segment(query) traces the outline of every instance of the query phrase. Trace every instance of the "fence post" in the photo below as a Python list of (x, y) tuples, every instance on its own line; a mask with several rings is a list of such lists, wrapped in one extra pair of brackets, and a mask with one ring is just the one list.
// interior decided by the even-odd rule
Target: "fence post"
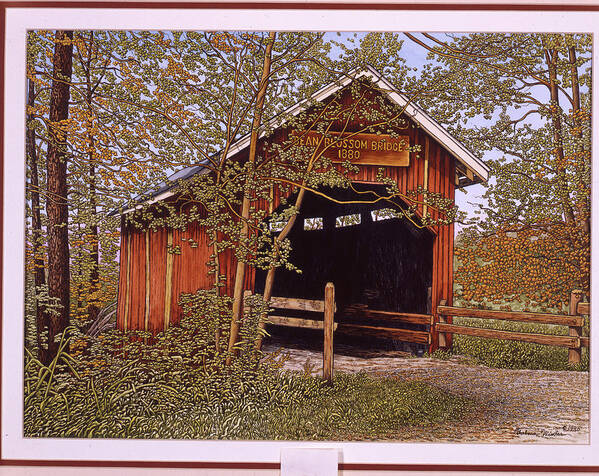
[[(444, 332), (439, 332), (438, 339), (438, 345), (440, 349), (446, 349), (447, 347), (447, 342), (446, 333)], [(439, 321), (437, 322), (442, 323), (446, 323), (447, 319), (445, 315), (438, 313)], [(439, 306), (445, 306), (447, 302), (445, 299), (444, 299), (439, 302)], [(438, 312), (438, 308), (437, 311)]]
[[(577, 337), (576, 347), (569, 348), (568, 361), (571, 364), (576, 364), (581, 362), (581, 344), (580, 339), (582, 336), (582, 326), (569, 326), (569, 336), (573, 337)], [(578, 304), (582, 299), (583, 291), (581, 290), (573, 290), (570, 295), (569, 306), (569, 315), (573, 316), (578, 314), (577, 308)]]
[(324, 330), (323, 366), (323, 379), (332, 384), (333, 372), (333, 338), (334, 324), (335, 302), (335, 292), (334, 283), (328, 282), (325, 287), (324, 312), (324, 320), (323, 324)]

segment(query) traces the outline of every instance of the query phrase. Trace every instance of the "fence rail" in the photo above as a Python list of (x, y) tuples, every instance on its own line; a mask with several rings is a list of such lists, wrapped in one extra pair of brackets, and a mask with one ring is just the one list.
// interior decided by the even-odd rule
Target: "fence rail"
[(564, 325), (571, 326), (582, 326), (584, 323), (584, 318), (581, 316), (577, 316), (550, 314), (527, 312), (515, 312), (475, 309), (470, 309), (457, 307), (443, 306), (438, 306), (438, 313), (447, 316), (456, 316), (478, 318), (517, 321), (546, 324)]
[(432, 325), (432, 315), (428, 314), (404, 313), (402, 312), (382, 311), (367, 309), (354, 310), (348, 311), (343, 309), (344, 321), (350, 322), (356, 320), (368, 319), (385, 322), (390, 324), (403, 323), (426, 325)]
[(382, 327), (363, 325), (358, 325), (339, 323), (338, 332), (345, 334), (361, 336), (366, 336), (400, 340), (406, 342), (429, 344), (430, 342), (430, 333), (427, 331), (419, 331), (407, 329)]
[[(315, 329), (324, 330), (324, 320), (316, 320), (273, 315), (269, 315), (268, 319), (268, 323), (270, 324), (288, 327)], [(333, 329), (337, 331), (338, 323), (335, 322), (333, 325)]]
[[(446, 341), (446, 334), (458, 334), (478, 337), (525, 342), (547, 345), (569, 347), (569, 362), (575, 364), (581, 361), (581, 348), (590, 346), (589, 337), (582, 337), (582, 328), (584, 324), (584, 315), (588, 315), (590, 311), (590, 303), (580, 302), (582, 298), (582, 291), (572, 291), (570, 299), (568, 315), (510, 311), (501, 311), (463, 308), (448, 306), (443, 302), (437, 308), (437, 313), (440, 321), (434, 325), (439, 334), (439, 341), (442, 346)], [(502, 320), (569, 326), (569, 335), (552, 335), (490, 329), (470, 326), (457, 325), (447, 322), (447, 317), (459, 317)]]
[(445, 323), (440, 323), (436, 325), (439, 332), (460, 334), (479, 337), (506, 340), (511, 340), (548, 345), (567, 347), (574, 347), (578, 345), (579, 339), (574, 337), (554, 335), (541, 334), (499, 330), (457, 325)]
[[(406, 342), (426, 344), (430, 344), (430, 332), (426, 331), (389, 327), (389, 325), (405, 324), (432, 325), (432, 315), (411, 313), (372, 310), (367, 308), (348, 308), (340, 311), (339, 322), (334, 322), (333, 330), (344, 335), (365, 336), (400, 340)], [(270, 301), (270, 307), (280, 310), (287, 310), (306, 311), (312, 313), (324, 313), (325, 307), (325, 301), (280, 297), (272, 297)], [(313, 329), (324, 329), (324, 321), (302, 317), (292, 317), (277, 315), (270, 315), (268, 324), (290, 327)], [(377, 325), (370, 324), (364, 324), (364, 321), (377, 321)], [(336, 304), (333, 311), (337, 312)]]

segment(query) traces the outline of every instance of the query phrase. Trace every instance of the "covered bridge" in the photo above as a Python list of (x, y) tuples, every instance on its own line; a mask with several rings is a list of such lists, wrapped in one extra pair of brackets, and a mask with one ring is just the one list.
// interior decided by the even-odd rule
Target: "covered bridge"
[[(437, 305), (443, 300), (452, 305), (454, 224), (425, 226), (428, 222), (425, 217), (438, 218), (436, 210), (422, 201), (424, 191), (453, 201), (455, 189), (487, 181), (489, 168), (421, 109), (399, 92), (372, 67), (355, 74), (349, 75), (321, 89), (310, 98), (289, 108), (283, 117), (295, 116), (312, 104), (329, 100), (334, 96), (342, 102), (351, 103), (353, 95), (345, 92), (353, 81), (365, 81), (386, 101), (403, 109), (402, 116), (406, 125), (392, 135), (363, 133), (352, 136), (354, 141), (340, 145), (333, 153), (347, 158), (358, 168), (351, 173), (352, 188), (325, 190), (332, 201), (312, 192), (307, 193), (289, 238), (293, 246), (291, 261), (302, 270), (302, 274), (278, 270), (273, 295), (309, 299), (321, 299), (325, 283), (332, 280), (336, 288), (338, 330), (342, 330), (342, 322), (382, 323), (388, 327), (389, 338), (426, 344), (431, 351), (438, 347), (438, 336), (431, 331)], [(117, 327), (126, 330), (144, 330), (156, 333), (178, 323), (182, 312), (178, 302), (179, 293), (212, 288), (213, 279), (208, 272), (208, 263), (212, 250), (206, 230), (193, 222), (183, 231), (166, 227), (155, 230), (140, 231), (129, 225), (124, 218), (134, 207), (123, 212), (121, 227), (120, 273), (117, 318)], [(417, 197), (412, 221), (396, 214), (388, 203), (355, 203), (358, 195), (370, 191), (386, 193), (376, 175), (381, 170), (396, 183), (400, 192)], [(157, 190), (144, 195), (144, 202), (177, 201), (177, 184), (207, 170), (202, 165), (187, 168), (175, 174)], [(269, 122), (273, 132), (260, 138), (257, 152), (266, 150), (267, 144), (285, 140), (293, 133), (279, 118)], [(264, 288), (265, 272), (250, 269), (245, 278), (245, 289), (260, 293)], [(232, 160), (247, 161), (250, 138), (246, 135), (230, 147)], [(220, 270), (233, 284), (236, 262), (233, 253), (225, 251), (221, 254)], [(263, 204), (271, 212), (281, 207), (282, 192), (275, 190), (272, 204)], [(343, 132), (348, 133), (358, 130), (358, 124), (350, 124)], [(308, 132), (302, 140), (308, 146), (314, 134)], [(398, 206), (407, 208), (400, 198), (395, 201)], [(175, 247), (178, 254), (169, 253)]]

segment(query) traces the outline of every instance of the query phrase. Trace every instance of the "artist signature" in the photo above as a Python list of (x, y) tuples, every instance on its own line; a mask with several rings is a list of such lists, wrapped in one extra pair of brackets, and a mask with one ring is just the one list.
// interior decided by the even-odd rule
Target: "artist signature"
[(560, 428), (550, 430), (542, 429), (515, 428), (515, 435), (525, 435), (552, 438), (550, 437), (566, 436), (564, 432), (579, 432), (581, 429), (581, 427), (574, 425), (565, 425)]

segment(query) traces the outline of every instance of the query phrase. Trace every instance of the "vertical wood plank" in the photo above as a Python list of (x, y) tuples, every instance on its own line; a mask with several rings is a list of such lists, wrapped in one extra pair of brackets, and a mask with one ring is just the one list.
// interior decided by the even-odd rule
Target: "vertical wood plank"
[[(430, 143), (428, 135), (425, 135), (424, 154), (424, 159), (423, 182), (423, 189), (425, 193), (428, 191), (428, 173), (429, 163)], [(428, 211), (428, 207), (426, 203), (423, 206), (422, 216), (426, 218)]]
[[(409, 155), (410, 164), (409, 167), (406, 167), (407, 177), (407, 191), (412, 191), (415, 189), (414, 176), (414, 171), (417, 152), (411, 152)], [(412, 137), (415, 138), (418, 136), (417, 131), (414, 130)], [(412, 143), (416, 140), (412, 139)]]
[[(582, 326), (569, 326), (569, 336), (573, 337), (577, 337), (577, 346), (575, 347), (569, 348), (568, 361), (571, 364), (575, 364), (580, 363), (581, 359), (581, 350), (580, 339), (582, 336)], [(570, 295), (569, 308), (569, 315), (577, 315), (577, 308), (578, 304), (582, 299), (583, 294), (582, 290), (573, 290)]]
[[(171, 256), (173, 260), (171, 297), (170, 316), (169, 325), (176, 325), (179, 323), (181, 315), (181, 309), (178, 305), (178, 301), (182, 287), (182, 270), (183, 262), (180, 254), (172, 254)], [(179, 247), (182, 254), (182, 231), (174, 228), (173, 233), (173, 247)]]
[[(144, 327), (144, 331), (148, 332), (148, 328), (150, 309), (150, 249), (150, 245), (149, 236), (150, 231), (149, 229), (145, 231), (145, 304)], [(148, 338), (144, 338), (146, 342)]]
[(122, 217), (120, 230), (121, 236), (119, 263), (119, 274), (118, 297), (117, 324), (117, 328), (122, 330), (124, 327), (125, 305), (127, 298), (126, 288), (127, 272), (127, 243), (128, 235), (124, 221), (124, 217)]
[[(435, 325), (438, 321), (437, 307), (439, 303), (441, 291), (441, 279), (440, 279), (442, 267), (440, 250), (442, 246), (442, 231), (440, 226), (433, 227), (437, 233), (433, 245), (433, 259), (432, 282), (432, 302), (433, 322)], [(430, 171), (430, 179), (429, 190), (433, 192), (439, 192), (439, 174), (440, 148), (435, 144), (430, 144), (433, 146), (431, 151), (432, 155), (432, 159), (429, 163)], [(431, 343), (429, 347), (429, 353), (438, 348), (438, 333), (434, 324), (431, 328)], [(436, 211), (430, 210), (431, 219), (436, 219), (438, 216)]]
[(141, 248), (139, 239), (140, 235), (139, 231), (132, 232), (132, 249), (131, 274), (130, 289), (131, 287), (128, 326), (128, 329), (133, 330), (139, 330), (138, 322), (142, 304), (139, 293), (141, 273), (140, 268), (140, 260), (143, 264), (144, 255), (140, 256)]
[(325, 293), (324, 328), (323, 368), (323, 379), (332, 384), (334, 359), (333, 346), (334, 318), (335, 306), (335, 292), (334, 283), (328, 282), (325, 287)]
[[(455, 224), (451, 223), (448, 227), (448, 252), (449, 254), (447, 268), (448, 291), (447, 300), (449, 306), (453, 306), (454, 274), (454, 236)], [(452, 204), (455, 204), (455, 185), (450, 178), (454, 175), (456, 170), (455, 165), (455, 158), (448, 156), (449, 163), (448, 188), (448, 198), (452, 199)], [(446, 337), (447, 348), (451, 348), (453, 343), (453, 334), (448, 334)], [(453, 318), (451, 315), (447, 320), (448, 323), (453, 323)]]
[(166, 331), (170, 323), (173, 280), (173, 261), (174, 255), (167, 251), (172, 248), (173, 240), (173, 230), (169, 228), (167, 238), (167, 247), (166, 266), (165, 289), (164, 314), (164, 330)]
[(151, 268), (150, 277), (150, 309), (149, 316), (148, 331), (154, 335), (164, 330), (164, 311), (166, 283), (166, 263), (167, 257), (165, 252), (167, 244), (167, 228), (160, 228), (155, 232), (151, 232), (149, 240), (150, 246), (150, 264)]
[(131, 301), (131, 248), (131, 243), (133, 235), (130, 231), (127, 235), (127, 255), (126, 270), (125, 293), (125, 305), (124, 320), (123, 329), (125, 332), (128, 330), (129, 320), (129, 316)]
[(137, 250), (134, 254), (136, 263), (135, 269), (135, 273), (132, 275), (135, 292), (134, 303), (136, 304), (135, 309), (135, 314), (131, 316), (130, 326), (131, 330), (144, 330), (145, 307), (146, 301), (145, 297), (146, 269), (145, 263), (146, 259), (146, 253), (145, 248), (146, 246), (145, 235), (142, 231), (136, 233), (136, 246)]
[[(441, 252), (442, 250), (441, 287), (441, 299), (448, 300), (448, 283), (449, 279), (447, 274), (448, 270), (449, 250), (449, 232), (447, 224), (440, 227), (440, 235), (442, 235)], [(451, 178), (448, 174), (450, 173), (449, 166), (448, 153), (444, 150), (442, 150), (441, 163), (441, 185), (440, 190), (444, 199), (449, 197), (448, 189)]]

